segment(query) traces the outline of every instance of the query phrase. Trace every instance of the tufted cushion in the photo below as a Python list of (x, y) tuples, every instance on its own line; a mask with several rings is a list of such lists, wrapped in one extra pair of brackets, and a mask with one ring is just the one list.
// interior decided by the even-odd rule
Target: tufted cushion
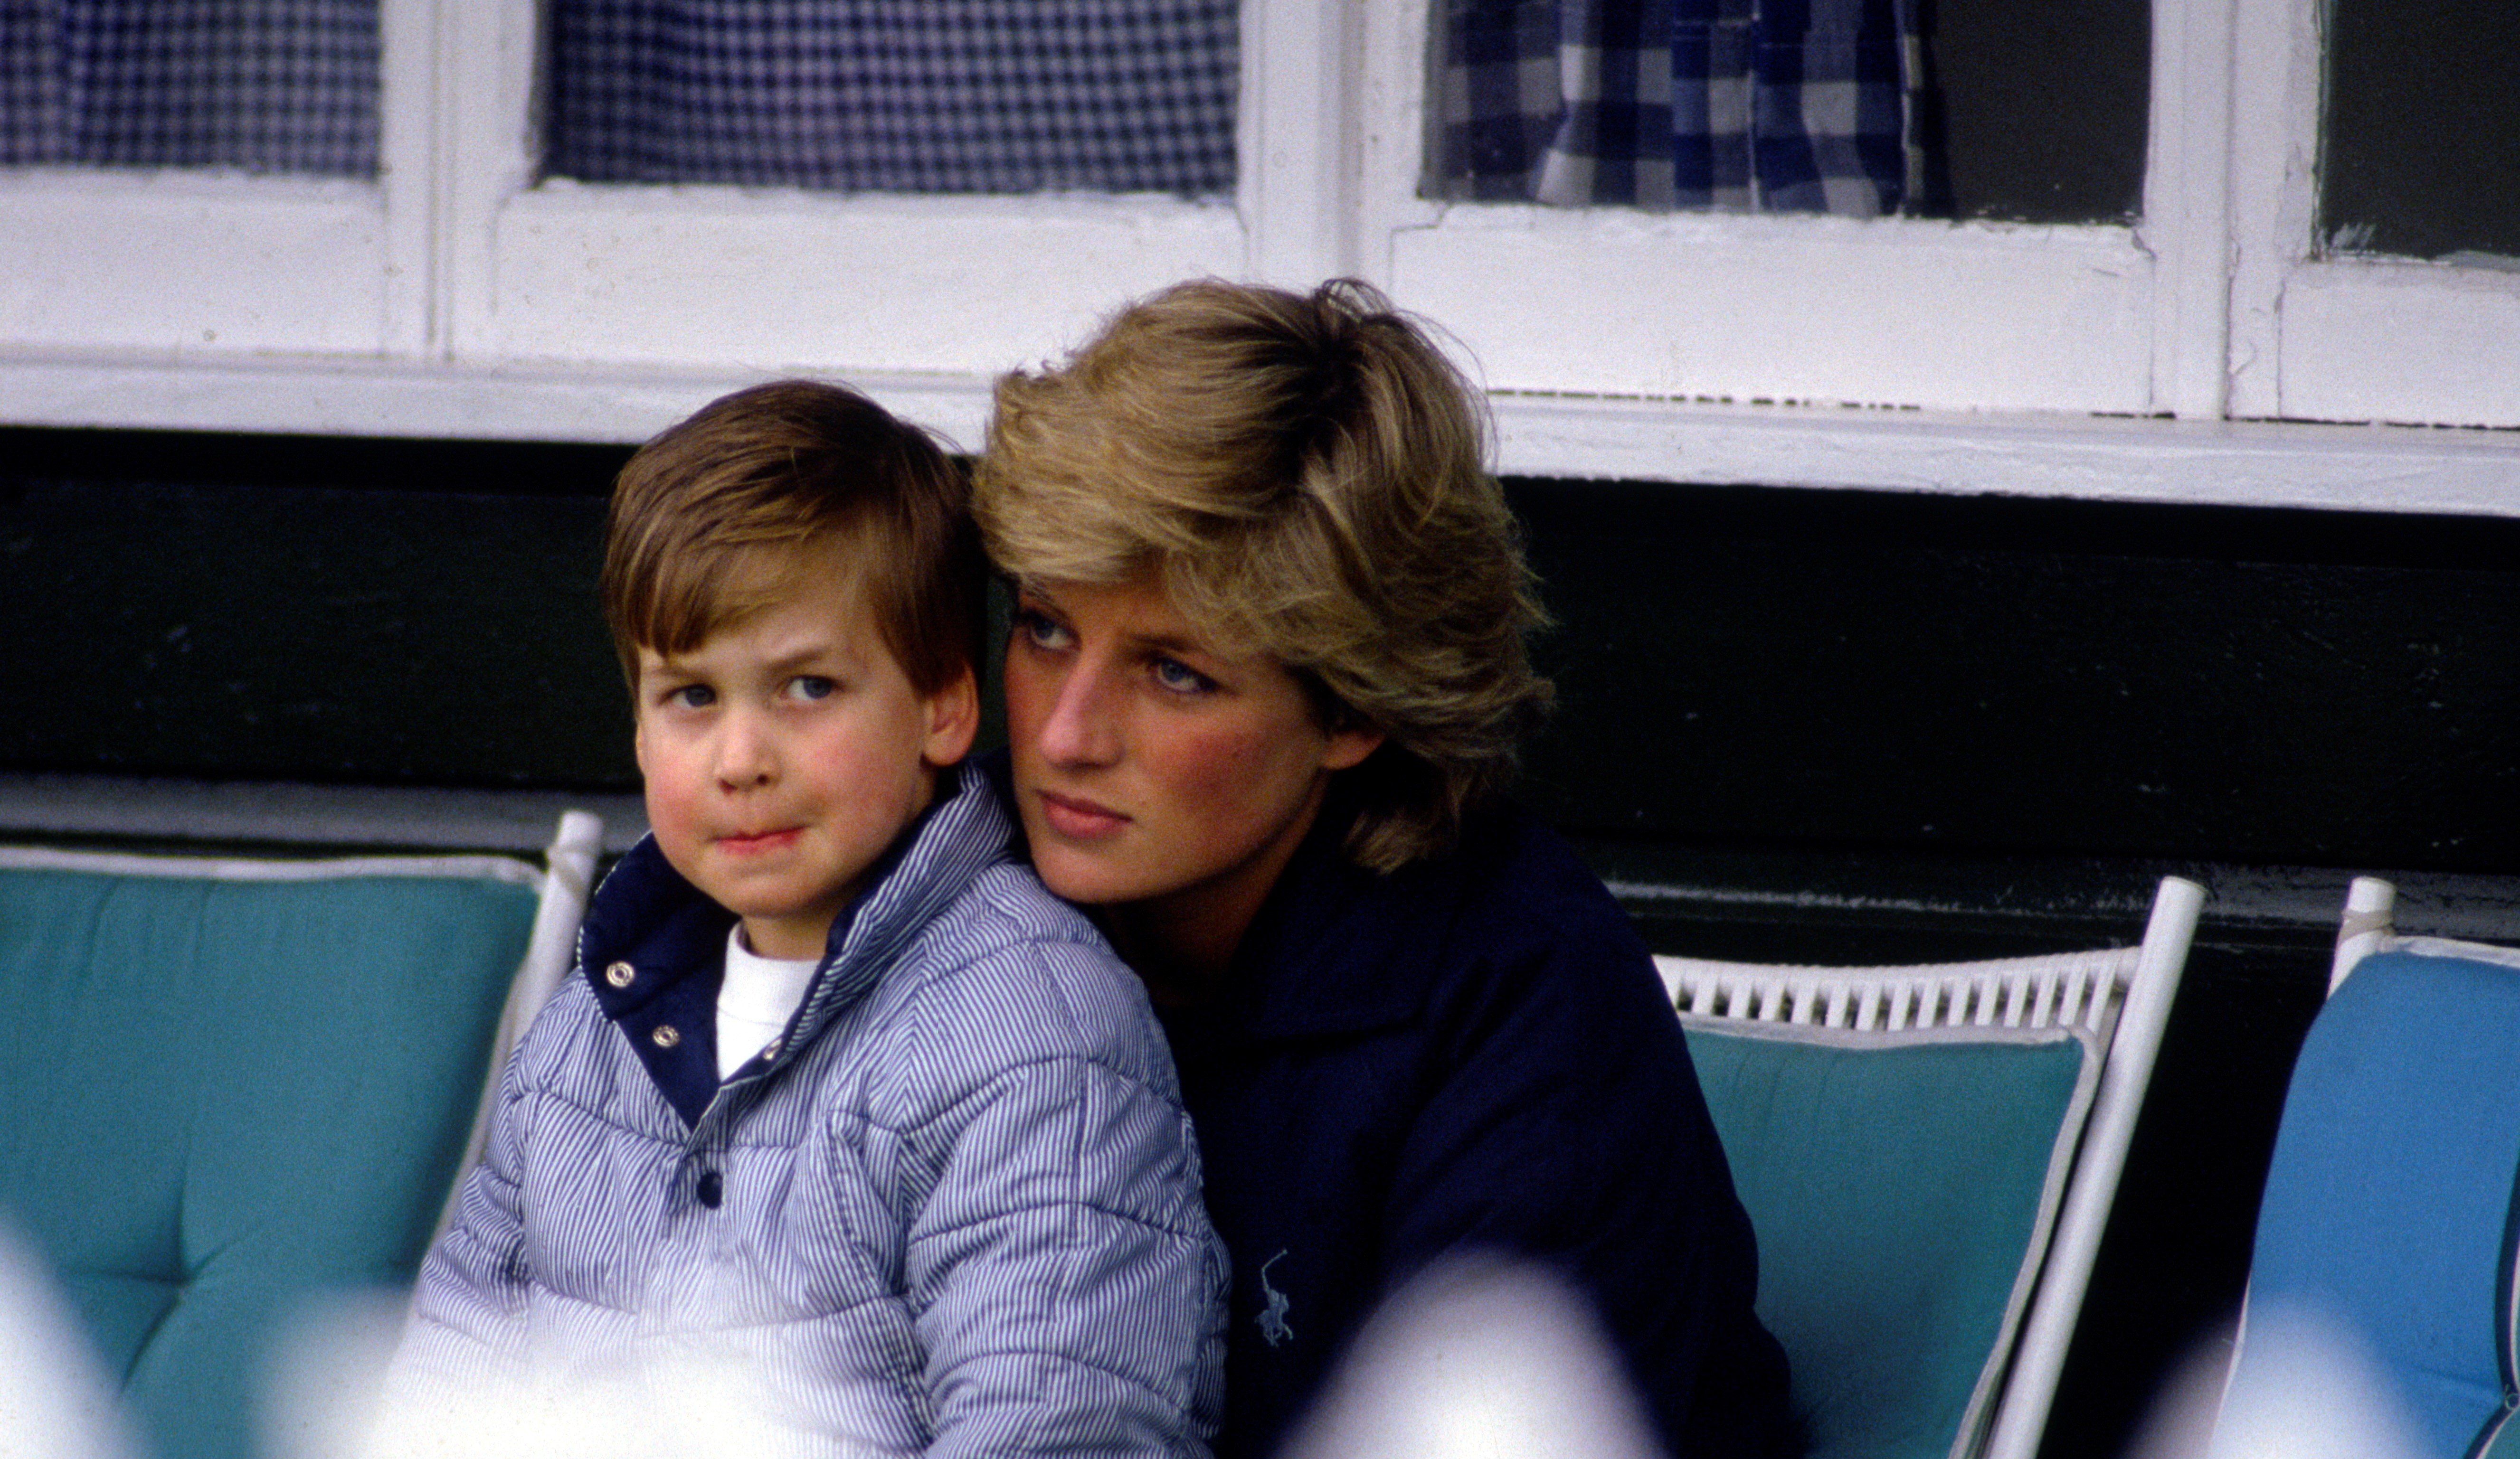
[(50, 1260), (160, 1454), (188, 1459), (241, 1459), (256, 1450), (254, 1398), (276, 1333), (308, 1295), (321, 1289), (408, 1282), (426, 1244), (478, 1099), (491, 1029), (527, 940), (535, 904), (531, 887), (479, 878), (377, 875), (277, 881), (0, 869), (0, 1208)]
[[(2360, 961), (2318, 1017), (2295, 1064), (2261, 1208), (2250, 1278), (2251, 1321), (2276, 1311), (2342, 1329), (2390, 1382), (2426, 1455), (2461, 1459), (2500, 1412), (2506, 1376), (2515, 1174), (2520, 1166), (2520, 968), (2461, 957), (2392, 951)], [(2237, 1402), (2265, 1376), (2244, 1344), (2231, 1385)], [(2506, 1437), (2490, 1452), (2507, 1455), (2520, 1448)]]
[(1941, 1459), (1964, 1451), (1985, 1421), (2039, 1269), (2098, 1074), (2091, 1040), (2081, 1031), (1979, 1029), (1863, 1033), (1685, 1018), (1692, 1055), (1739, 1194), (1759, 1238), (1759, 1315), (1787, 1350), (1797, 1410), (1809, 1428), (1812, 1459)]

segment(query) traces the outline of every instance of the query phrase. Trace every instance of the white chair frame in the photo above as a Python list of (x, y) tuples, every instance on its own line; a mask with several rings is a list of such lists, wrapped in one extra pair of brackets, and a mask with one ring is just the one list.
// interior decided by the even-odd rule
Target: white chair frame
[(2381, 951), (2401, 951), (2520, 967), (2520, 949), (2455, 939), (2400, 936), (2394, 929), (2395, 884), (2377, 877), (2362, 876), (2352, 880), (2338, 933), (2328, 989), (2331, 997), (2361, 960)]
[(595, 867), (602, 849), (604, 822), (592, 812), (569, 810), (561, 815), (540, 881), (540, 897), (526, 949), (494, 1030), (491, 1054), (465, 1153), (454, 1174), (432, 1237), (442, 1232), (455, 1215), (465, 1180), (481, 1159), (504, 1072), (513, 1051), (537, 1013), (575, 965), (579, 930), (593, 888)]
[(2065, 1195), (1982, 1445), (1962, 1450), (1985, 1459), (2035, 1459), (2205, 895), (2201, 885), (2167, 876), (2160, 883), (2140, 946), (2066, 954), (1896, 967), (1827, 967), (1730, 962), (1673, 956), (1655, 957), (1676, 1008), (1693, 1017), (1865, 1031), (1979, 1027), (2086, 1029), (2103, 1059), (2099, 1083)]

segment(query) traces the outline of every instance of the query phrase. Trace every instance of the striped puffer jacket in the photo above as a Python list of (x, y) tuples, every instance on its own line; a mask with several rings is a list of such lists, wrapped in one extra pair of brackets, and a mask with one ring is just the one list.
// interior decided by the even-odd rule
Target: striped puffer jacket
[(1202, 1212), (1196, 1152), (1167, 1051), (1141, 987), (1086, 921), (1007, 858), (1012, 826), (976, 774), (919, 821), (832, 934), (825, 961), (784, 1036), (720, 1083), (712, 1045), (717, 970), (732, 918), (672, 871), (652, 840), (640, 842), (600, 888), (579, 940), (580, 967), (537, 1018), (506, 1072), (485, 1159), (462, 1190), (458, 1216), (428, 1254), (389, 1386), (388, 1422), (428, 1426), (461, 1398), (522, 1382), (544, 1393), (624, 1377), (633, 1395), (682, 1393), (658, 1375), (698, 1367), (737, 1376), (789, 1451), (857, 1455), (1204, 1455), (1220, 1406), (1224, 1255)]

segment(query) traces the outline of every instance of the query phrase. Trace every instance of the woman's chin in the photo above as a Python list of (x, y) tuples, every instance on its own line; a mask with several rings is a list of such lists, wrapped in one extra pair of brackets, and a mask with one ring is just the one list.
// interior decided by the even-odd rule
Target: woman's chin
[(1108, 856), (1063, 844), (1058, 838), (1032, 836), (1034, 868), (1045, 885), (1060, 899), (1083, 906), (1102, 906), (1143, 896), (1142, 878), (1131, 874), (1128, 867), (1115, 865)]

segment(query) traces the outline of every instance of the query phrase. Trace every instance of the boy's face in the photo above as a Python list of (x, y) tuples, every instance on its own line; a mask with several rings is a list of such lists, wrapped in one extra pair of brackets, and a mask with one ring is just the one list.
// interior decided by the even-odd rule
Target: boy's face
[(878, 633), (865, 596), (837, 571), (816, 575), (773, 604), (716, 633), (688, 654), (667, 658), (643, 645), (639, 653), (636, 747), (652, 832), (669, 862), (700, 891), (740, 917), (753, 951), (777, 958), (820, 958), (832, 921), (857, 892), (863, 874), (932, 797), (936, 771), (967, 754), (976, 726), (976, 695), (968, 673), (936, 696), (918, 693)]

